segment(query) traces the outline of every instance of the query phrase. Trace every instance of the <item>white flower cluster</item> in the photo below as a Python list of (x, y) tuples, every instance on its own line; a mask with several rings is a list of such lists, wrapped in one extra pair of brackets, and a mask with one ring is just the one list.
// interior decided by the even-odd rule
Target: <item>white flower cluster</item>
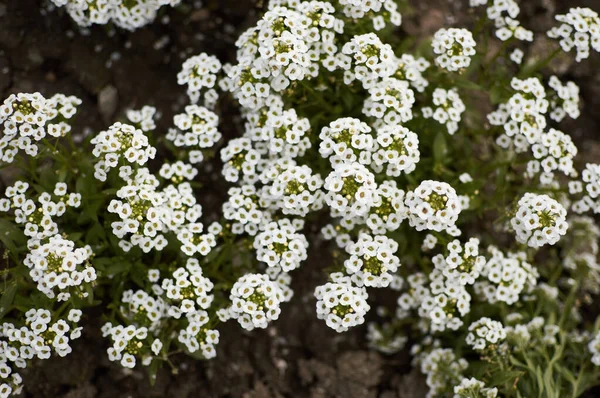
[(16, 368), (25, 369), (28, 361), (35, 359), (49, 359), (54, 351), (59, 356), (64, 357), (72, 352), (70, 342), (80, 337), (82, 328), (77, 326), (81, 316), (81, 310), (71, 309), (68, 314), (66, 320), (60, 319), (53, 321), (50, 310), (31, 308), (25, 314), (25, 325), (19, 327), (7, 322), (0, 324), (0, 397), (7, 397), (20, 394), (23, 388), (21, 375), (16, 372)]
[(73, 96), (68, 97), (62, 94), (58, 94), (46, 100), (40, 93), (28, 94), (20, 93), (9, 96), (0, 106), (0, 129), (2, 133), (0, 137), (0, 161), (11, 164), (20, 149), (30, 156), (37, 156), (39, 149), (36, 143), (48, 136), (56, 138), (63, 137), (70, 132), (71, 127), (66, 121), (74, 116), (77, 111), (76, 107), (81, 104), (81, 100)]
[(579, 95), (580, 89), (576, 84), (570, 81), (564, 84), (554, 75), (550, 77), (548, 84), (554, 91), (549, 93), (550, 97), (550, 110), (549, 117), (556, 122), (561, 122), (567, 115), (573, 119), (577, 119), (580, 114), (579, 104), (580, 102)]
[(344, 69), (344, 83), (349, 84), (355, 80), (359, 80), (365, 89), (369, 89), (373, 87), (383, 78), (392, 76), (395, 71), (395, 55), (390, 45), (382, 43), (378, 36), (374, 32), (361, 35), (355, 36), (342, 47), (342, 54), (338, 54), (338, 68)]
[[(163, 293), (159, 290), (150, 294), (141, 289), (134, 292), (133, 290), (127, 290), (122, 294), (120, 311), (124, 318), (137, 327), (142, 326), (151, 332), (158, 332), (162, 321), (168, 316), (168, 312), (169, 306), (161, 296), (154, 297), (154, 293)], [(110, 327), (105, 325), (106, 329)]]
[(399, 227), (403, 220), (407, 218), (408, 214), (407, 208), (404, 204), (404, 200), (405, 192), (397, 187), (396, 181), (388, 180), (380, 184), (377, 188), (373, 203), (366, 217), (365, 223), (371, 230), (375, 234), (383, 234), (389, 231), (394, 231)]
[[(22, 181), (16, 181), (13, 185), (7, 188), (5, 192), (6, 198), (0, 199), (0, 212), (8, 212), (13, 209), (16, 223), (24, 226), (24, 233), (30, 240), (29, 246), (39, 246), (39, 242), (43, 240), (59, 233), (58, 226), (54, 218), (61, 217), (66, 212), (67, 206), (76, 208), (80, 206), (81, 200), (81, 195), (77, 193), (67, 193), (67, 187), (65, 183), (57, 183), (53, 192), (53, 195), (47, 192), (40, 194), (36, 199), (38, 203), (26, 195), (29, 188), (29, 183)], [(59, 199), (53, 200), (52, 195)]]
[(427, 396), (429, 398), (435, 397), (440, 395), (448, 388), (459, 383), (462, 378), (462, 374), (468, 368), (468, 362), (463, 358), (457, 358), (453, 350), (445, 348), (434, 348), (431, 352), (422, 354), (421, 365), (421, 371), (426, 377), (426, 381), (427, 385), (430, 389)]
[(461, 120), (461, 115), (467, 109), (460, 98), (456, 89), (447, 90), (440, 88), (436, 88), (433, 93), (433, 104), (436, 105), (435, 110), (430, 107), (422, 107), (423, 118), (432, 118), (441, 124), (446, 125), (449, 135), (454, 135), (458, 129), (458, 124)]
[(341, 118), (332, 122), (327, 126), (323, 127), (319, 136), (320, 142), (319, 152), (323, 158), (328, 158), (333, 166), (348, 163), (357, 162), (363, 165), (371, 164), (373, 151), (377, 150), (377, 143), (373, 136), (372, 130), (366, 123), (354, 118)]
[(217, 74), (222, 70), (222, 65), (218, 59), (214, 56), (209, 55), (205, 53), (200, 54), (189, 58), (182, 64), (182, 69), (177, 76), (178, 84), (187, 86), (187, 94), (192, 103), (197, 103), (203, 94), (203, 105), (210, 109), (213, 109), (218, 98), (218, 94), (214, 88), (217, 80)]
[(496, 398), (498, 395), (498, 388), (487, 388), (483, 382), (476, 379), (472, 377), (471, 379), (465, 378), (462, 379), (459, 385), (454, 386), (453, 392), (455, 393), (454, 398), (468, 398), (472, 397), (491, 398)]
[(195, 105), (190, 105), (185, 107), (185, 113), (175, 115), (173, 120), (176, 128), (170, 129), (166, 137), (170, 141), (177, 147), (182, 147), (189, 151), (189, 161), (194, 164), (199, 163), (203, 160), (202, 150), (213, 147), (221, 139), (222, 135), (218, 130), (219, 119), (217, 115), (206, 108)]
[(359, 287), (365, 286), (374, 287), (387, 287), (392, 280), (392, 276), (397, 270), (400, 265), (400, 259), (394, 254), (398, 248), (398, 243), (384, 235), (378, 235), (372, 236), (368, 234), (361, 234), (356, 242), (348, 245), (346, 250), (350, 257), (344, 261), (344, 266), (347, 273), (351, 276), (351, 280)]
[(276, 222), (272, 222), (266, 225), (263, 231), (256, 235), (253, 245), (257, 253), (257, 259), (265, 263), (271, 268), (278, 267), (284, 272), (288, 272), (299, 267), (301, 262), (307, 259), (307, 254), (308, 242), (303, 234), (296, 232), (296, 229), (290, 220), (283, 219)]
[(256, 168), (261, 158), (258, 152), (252, 146), (251, 140), (247, 138), (237, 138), (229, 141), (227, 145), (220, 152), (223, 163), (223, 174), (226, 180), (230, 182), (235, 182), (239, 181), (241, 176), (241, 182), (251, 184), (255, 182), (258, 178), (256, 172)]
[(514, 229), (516, 233), (516, 238), (519, 243), (526, 244), (531, 247), (537, 248), (546, 244), (555, 245), (563, 234), (564, 236), (568, 228), (566, 220), (566, 211), (560, 203), (546, 195), (538, 195), (530, 193), (526, 193), (517, 204), (518, 208), (515, 215), (511, 220), (511, 225)]
[(536, 269), (526, 261), (527, 257), (524, 252), (511, 253), (505, 254), (493, 246), (488, 248), (491, 257), (483, 268), (481, 274), (487, 278), (491, 283), (486, 281), (476, 282), (475, 287), (475, 292), (491, 303), (504, 302), (510, 305), (516, 303), (519, 299), (519, 295), (524, 291), (529, 294), (536, 285), (539, 275)]
[(436, 268), (441, 271), (446, 278), (458, 281), (461, 285), (472, 285), (479, 276), (486, 262), (485, 257), (479, 255), (479, 240), (476, 238), (471, 238), (463, 247), (458, 240), (451, 241), (447, 246), (449, 254), (445, 257), (440, 254), (433, 257), (432, 260)]
[(321, 189), (323, 185), (323, 181), (320, 175), (316, 174), (313, 175), (309, 166), (294, 166), (284, 171), (276, 177), (268, 192), (271, 200), (281, 203), (277, 206), (282, 210), (283, 214), (290, 215), (294, 215), (303, 217), (307, 215), (309, 211), (313, 211), (320, 210), (323, 206), (323, 192)]
[(583, 192), (583, 197), (579, 200), (573, 203), (573, 210), (579, 214), (584, 213), (590, 210), (597, 214), (600, 213), (600, 164), (596, 164), (588, 163), (582, 173), (582, 181), (575, 181), (570, 184), (569, 188), (572, 194)]
[[(185, 163), (181, 161), (178, 161), (172, 164), (167, 163), (163, 163), (159, 171), (159, 176), (175, 185), (180, 184), (185, 181), (192, 181), (199, 171), (190, 164)], [(169, 187), (173, 189), (173, 185)]]
[(223, 205), (223, 212), (224, 218), (233, 222), (230, 229), (235, 234), (241, 234), (246, 233), (250, 235), (256, 235), (262, 225), (271, 220), (270, 213), (261, 209), (258, 202), (258, 194), (255, 185), (243, 185), (240, 187), (233, 187), (228, 190), (228, 199)]
[(365, 216), (372, 205), (375, 194), (377, 188), (373, 174), (364, 166), (359, 163), (341, 163), (326, 177), (324, 187), (326, 191), (325, 198), (327, 205), (331, 207), (332, 214), (335, 216), (341, 216), (345, 219)]
[(188, 315), (203, 309), (207, 309), (213, 301), (214, 297), (211, 293), (214, 286), (212, 282), (207, 277), (203, 276), (202, 268), (198, 260), (194, 258), (188, 258), (185, 267), (177, 268), (172, 274), (172, 278), (166, 278), (162, 280), (161, 287), (164, 291), (171, 304), (168, 310), (168, 315), (174, 318), (179, 319), (182, 313)]
[(600, 53), (600, 18), (596, 12), (588, 8), (576, 7), (578, 8), (571, 8), (567, 14), (556, 15), (555, 19), (561, 23), (559, 27), (554, 27), (547, 33), (550, 38), (558, 39), (561, 47), (566, 52), (570, 52), (574, 47), (576, 51), (576, 61), (578, 62), (589, 57), (590, 52), (590, 48)]
[(402, 20), (401, 18), (401, 14), (397, 11), (398, 5), (394, 0), (339, 0), (339, 2), (343, 7), (342, 11), (348, 18), (357, 19), (363, 18), (368, 15), (379, 14), (373, 18), (373, 26), (375, 30), (382, 30), (386, 25), (386, 18), (393, 26), (400, 26)]
[(194, 353), (199, 350), (200, 350), (205, 359), (210, 359), (216, 356), (215, 346), (219, 343), (220, 334), (218, 330), (209, 329), (205, 326), (209, 321), (210, 319), (205, 311), (196, 311), (198, 312), (189, 313), (187, 317), (189, 323), (186, 329), (181, 330), (178, 336), (178, 341), (185, 345), (185, 346), (189, 352)]
[(75, 22), (82, 27), (88, 27), (94, 24), (105, 24), (112, 22), (118, 27), (132, 31), (150, 23), (155, 19), (159, 8), (164, 5), (175, 6), (179, 4), (182, 0), (51, 0), (56, 6), (60, 7), (65, 6), (68, 13)]
[[(137, 362), (136, 357), (141, 356), (143, 365), (149, 365), (152, 360), (152, 356), (150, 353), (150, 344), (148, 341), (150, 338), (148, 328), (143, 326), (139, 327), (132, 325), (125, 327), (121, 325), (114, 326), (110, 323), (106, 323), (103, 327), (103, 337), (109, 337), (112, 341), (112, 346), (107, 349), (108, 357), (110, 361), (118, 362), (125, 368), (134, 368)], [(162, 343), (156, 338), (155, 350), (159, 351)]]
[(392, 77), (382, 79), (376, 83), (368, 90), (369, 94), (364, 103), (362, 111), (364, 115), (375, 119), (374, 127), (379, 128), (385, 126), (408, 122), (413, 118), (412, 109), (415, 100), (414, 93), (410, 88), (409, 82), (405, 80), (400, 80)]
[[(493, 3), (487, 7), (486, 12), (489, 19), (494, 21), (496, 29), (496, 37), (503, 41), (506, 41), (512, 38), (523, 41), (533, 41), (533, 32), (522, 27), (516, 19), (520, 12), (520, 9), (516, 1), (512, 0), (493, 0)], [(470, 0), (470, 6), (474, 7), (487, 4), (489, 0)]]
[[(458, 280), (445, 278), (441, 272), (434, 270), (429, 276), (430, 281), (429, 288), (422, 292), (421, 301), (418, 309), (420, 317), (429, 320), (431, 331), (443, 331), (447, 329), (458, 330), (464, 323), (461, 318), (467, 315), (470, 311), (471, 297), (464, 286)], [(398, 302), (405, 306), (408, 301), (401, 296)]]
[(277, 282), (271, 281), (267, 275), (257, 274), (247, 274), (238, 279), (231, 290), (230, 297), (232, 304), (228, 311), (229, 317), (236, 319), (243, 328), (247, 330), (252, 330), (255, 328), (266, 328), (269, 322), (278, 318), (281, 311), (280, 304), (285, 301), (289, 300), (289, 297), (285, 297), (284, 293)]
[(58, 301), (68, 301), (72, 293), (81, 298), (87, 297), (88, 293), (83, 285), (93, 283), (97, 277), (95, 270), (88, 261), (92, 253), (90, 246), (75, 249), (75, 243), (64, 238), (60, 235), (50, 236), (47, 242), (33, 249), (28, 253), (23, 262), (30, 270), (30, 275), (40, 291), (50, 298), (56, 297)]
[(342, 332), (347, 331), (349, 327), (357, 326), (364, 323), (364, 317), (370, 308), (367, 302), (368, 294), (365, 287), (360, 287), (354, 286), (349, 277), (345, 276), (340, 273), (334, 273), (330, 275), (331, 281), (315, 289), (315, 296), (317, 300), (317, 317), (320, 319), (325, 319), (327, 325), (338, 332)]
[(397, 79), (408, 81), (413, 88), (419, 92), (423, 92), (430, 82), (422, 75), (429, 68), (430, 64), (425, 58), (416, 58), (412, 55), (406, 53), (395, 59), (395, 66), (396, 70), (392, 76)]
[(419, 140), (417, 134), (400, 125), (393, 124), (384, 126), (377, 130), (377, 136), (376, 140), (378, 147), (372, 156), (373, 161), (370, 167), (376, 172), (382, 172), (385, 164), (386, 175), (393, 177), (398, 177), (402, 171), (407, 174), (413, 172), (420, 159), (419, 144)]
[(537, 78), (530, 78), (522, 80), (514, 77), (511, 82), (511, 88), (517, 92), (505, 103), (500, 105), (498, 109), (488, 115), (488, 120), (492, 126), (503, 126), (504, 132), (497, 140), (498, 145), (504, 148), (508, 148), (512, 142), (517, 152), (524, 152), (532, 145), (540, 141), (547, 124), (545, 116), (549, 107), (549, 102), (546, 98), (545, 88)]
[(144, 132), (148, 132), (154, 130), (156, 126), (154, 118), (157, 117), (157, 112), (156, 108), (149, 106), (144, 106), (138, 110), (127, 109), (126, 116), (130, 123), (132, 123), (135, 127), (140, 129)]
[(488, 350), (495, 350), (493, 348), (506, 339), (507, 334), (501, 322), (495, 321), (486, 317), (484, 317), (472, 323), (469, 327), (469, 333), (467, 334), (466, 341), (467, 345), (471, 346), (474, 350), (482, 352)]
[[(167, 216), (162, 206), (165, 202), (165, 198), (157, 189), (159, 183), (155, 176), (147, 169), (143, 168), (138, 170), (132, 178), (122, 187), (117, 191), (116, 196), (120, 199), (112, 199), (108, 207), (108, 211), (118, 215), (120, 220), (111, 223), (113, 234), (122, 240), (120, 245), (123, 250), (127, 251), (133, 246), (138, 246), (147, 253), (152, 249), (162, 250), (168, 243), (162, 234), (166, 229), (165, 221)], [(128, 241), (124, 239), (128, 234), (133, 234)]]
[(526, 175), (531, 178), (541, 170), (544, 172), (540, 177), (540, 181), (549, 183), (554, 179), (554, 171), (558, 170), (568, 176), (574, 177), (578, 175), (574, 167), (574, 159), (578, 151), (570, 136), (558, 130), (552, 128), (547, 132), (542, 135), (540, 141), (532, 146), (532, 150), (535, 160), (528, 161)]
[(471, 62), (471, 58), (476, 52), (475, 47), (476, 43), (470, 30), (454, 28), (446, 29), (442, 28), (433, 35), (432, 46), (434, 53), (439, 55), (435, 59), (436, 64), (442, 68), (452, 72), (462, 71), (469, 67)]
[(593, 218), (586, 216), (577, 216), (568, 218), (569, 229), (567, 233), (560, 242), (563, 253), (563, 263), (565, 268), (574, 274), (583, 270), (587, 276), (581, 283), (581, 288), (594, 294), (600, 294), (600, 265), (598, 261), (600, 252), (600, 229)]
[(149, 159), (153, 159), (156, 154), (156, 148), (150, 145), (147, 137), (142, 130), (136, 128), (130, 125), (124, 124), (118, 122), (110, 126), (107, 131), (103, 131), (94, 137), (90, 142), (95, 145), (92, 154), (99, 159), (95, 164), (95, 170), (94, 177), (101, 181), (106, 181), (108, 172), (113, 168), (117, 167), (125, 161), (130, 164), (144, 165)]
[(441, 231), (455, 228), (455, 223), (461, 211), (460, 202), (455, 190), (448, 183), (427, 180), (420, 183), (418, 187), (406, 194), (405, 203), (408, 209), (408, 217), (410, 225), (414, 227), (419, 231), (427, 229), (437, 231)]

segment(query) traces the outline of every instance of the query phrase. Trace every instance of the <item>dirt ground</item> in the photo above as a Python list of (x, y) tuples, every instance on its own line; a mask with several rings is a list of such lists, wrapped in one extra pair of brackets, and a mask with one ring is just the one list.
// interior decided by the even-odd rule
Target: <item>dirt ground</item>
[[(293, 274), (295, 295), (291, 303), (285, 304), (280, 320), (264, 331), (244, 332), (234, 322), (223, 325), (217, 359), (205, 362), (194, 361), (183, 356), (173, 358), (179, 366), (177, 375), (167, 368), (162, 370), (154, 387), (150, 387), (144, 370), (127, 371), (107, 361), (105, 343), (99, 333), (100, 320), (91, 313), (83, 338), (76, 342), (73, 354), (65, 358), (45, 361), (24, 372), (25, 395), (33, 397), (103, 398), (128, 397), (339, 397), (423, 398), (427, 390), (420, 374), (410, 371), (410, 357), (406, 351), (389, 357), (367, 349), (364, 326), (344, 334), (337, 334), (315, 318), (312, 295), (315, 286), (323, 282), (321, 270), (327, 266), (327, 257), (313, 246), (307, 264)], [(257, 20), (262, 0), (204, 0), (201, 7), (198, 1), (184, 0), (188, 11), (168, 10), (153, 24), (136, 32), (110, 31), (97, 26), (83, 36), (61, 10), (44, 11), (42, 0), (0, 0), (0, 99), (12, 93), (37, 91), (49, 95), (60, 92), (77, 96), (83, 100), (75, 129), (101, 131), (123, 116), (125, 110), (146, 105), (156, 106), (163, 114), (159, 122), (159, 131), (168, 127), (173, 114), (181, 111), (187, 100), (184, 88), (177, 85), (176, 76), (185, 57), (204, 51), (216, 55), (224, 62), (233, 60), (236, 36)], [(580, 119), (567, 127), (580, 147), (585, 149), (582, 159), (599, 161), (600, 155), (600, 75), (597, 60), (579, 65), (569, 62), (558, 62), (550, 66), (581, 85), (585, 110)], [(413, 13), (404, 16), (404, 23), (398, 34), (425, 37), (444, 25), (457, 24), (469, 18), (466, 0), (413, 0)], [(575, 4), (600, 10), (600, 1), (522, 0), (523, 24), (537, 32), (545, 32), (552, 23), (552, 16)], [(221, 127), (226, 137), (240, 134), (238, 124), (229, 122), (234, 112), (226, 103), (221, 110), (222, 120), (228, 120)], [(534, 51), (545, 52), (549, 44), (542, 42)]]

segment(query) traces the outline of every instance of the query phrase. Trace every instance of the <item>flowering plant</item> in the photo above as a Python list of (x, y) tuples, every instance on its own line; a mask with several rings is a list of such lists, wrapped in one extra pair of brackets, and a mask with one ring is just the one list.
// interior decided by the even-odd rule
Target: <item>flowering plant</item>
[[(330, 263), (314, 290), (315, 317), (340, 333), (367, 323), (369, 346), (391, 355), (409, 346), (414, 366), (425, 375), (430, 396), (481, 397), (579, 396), (600, 381), (600, 322), (588, 316), (592, 296), (600, 293), (599, 228), (594, 216), (600, 213), (600, 164), (580, 164), (576, 145), (559, 123), (580, 114), (578, 86), (541, 72), (560, 53), (575, 50), (577, 62), (600, 50), (600, 19), (593, 10), (577, 8), (555, 18), (560, 23), (547, 34), (559, 44), (545, 59), (523, 56), (534, 34), (518, 23), (519, 5), (512, 0), (470, 0), (478, 19), (476, 27), (439, 29), (429, 45), (413, 48), (394, 31), (401, 23), (400, 7), (395, 0), (343, 0), (319, 1), (271, 0), (262, 18), (239, 37), (235, 63), (222, 65), (213, 55), (199, 54), (185, 61), (177, 78), (190, 100), (166, 132), (156, 130), (154, 107), (127, 112), (127, 118), (87, 137), (72, 131), (80, 99), (60, 94), (45, 99), (40, 93), (11, 95), (0, 106), (0, 168), (14, 168), (18, 177), (0, 197), (0, 220), (3, 257), (0, 309), (0, 398), (21, 392), (23, 381), (18, 371), (34, 360), (67, 355), (84, 328), (87, 307), (102, 308), (108, 358), (127, 368), (147, 366), (153, 380), (173, 352), (180, 351), (200, 360), (219, 355), (220, 324), (234, 319), (246, 331), (270, 326), (293, 298), (292, 279), (311, 258), (309, 247), (316, 242)], [(151, 21), (162, 4), (176, 5), (179, 1), (54, 1), (83, 25), (112, 21), (129, 30)], [(197, 175), (210, 173), (208, 158), (221, 164), (222, 182), (230, 187), (218, 209), (205, 213)], [(239, 136), (222, 140), (219, 101), (230, 97), (238, 103), (244, 127)], [(394, 293), (397, 305), (390, 311), (377, 311), (376, 290)], [(494, 55), (490, 42), (496, 39), (504, 43)]]

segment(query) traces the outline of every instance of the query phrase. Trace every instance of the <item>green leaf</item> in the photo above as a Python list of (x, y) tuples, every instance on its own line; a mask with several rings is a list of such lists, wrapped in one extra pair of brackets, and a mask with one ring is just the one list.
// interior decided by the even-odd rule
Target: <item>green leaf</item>
[(447, 149), (447, 145), (445, 136), (445, 132), (439, 131), (434, 140), (433, 147), (433, 151), (434, 159), (436, 164), (443, 164), (446, 157)]
[(15, 296), (17, 291), (17, 285), (16, 281), (11, 281), (7, 287), (2, 290), (2, 295), (0, 299), (0, 319), (11, 309), (13, 302)]

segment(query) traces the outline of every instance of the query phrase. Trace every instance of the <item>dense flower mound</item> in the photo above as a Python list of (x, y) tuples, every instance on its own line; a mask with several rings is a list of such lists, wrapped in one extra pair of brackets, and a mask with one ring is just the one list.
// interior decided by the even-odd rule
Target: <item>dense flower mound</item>
[[(580, 397), (600, 380), (600, 323), (594, 303), (600, 290), (600, 176), (600, 167), (579, 144), (581, 106), (580, 89), (567, 75), (583, 79), (576, 66), (553, 66), (556, 55), (572, 52), (580, 62), (600, 49), (600, 19), (595, 11), (576, 7), (563, 14), (547, 36), (558, 41), (534, 42), (533, 32), (519, 22), (520, 6), (515, 0), (469, 0), (471, 21), (459, 18), (464, 27), (442, 27), (430, 37), (412, 38), (398, 31), (405, 2), (393, 0), (272, 0), (264, 3), (264, 13), (238, 37), (230, 64), (204, 52), (188, 57), (175, 77), (182, 93), (168, 111), (148, 106), (122, 111), (122, 117), (98, 131), (76, 130), (80, 99), (63, 94), (13, 93), (0, 106), (0, 168), (6, 187), (0, 196), (0, 246), (3, 257), (0, 288), (0, 398), (18, 394), (28, 385), (21, 370), (40, 360), (71, 353), (71, 341), (98, 323), (84, 318), (101, 314), (103, 343), (109, 360), (125, 368), (146, 367), (153, 382), (165, 363), (176, 372), (180, 353), (202, 361), (220, 355), (219, 340), (236, 338), (235, 332), (276, 327), (281, 314), (295, 306), (285, 322), (294, 322), (302, 306), (310, 307), (318, 327), (365, 336), (367, 346), (395, 359), (411, 354), (411, 366), (424, 375), (429, 397)], [(52, 0), (83, 27), (110, 23), (130, 31), (154, 21), (162, 6), (178, 6), (179, 0)], [(265, 334), (286, 345), (285, 327)], [(305, 294), (294, 294), (297, 285), (315, 282)], [(224, 334), (221, 323), (236, 320)], [(539, 46), (551, 48), (540, 58)], [(173, 120), (158, 119), (172, 111)]]

